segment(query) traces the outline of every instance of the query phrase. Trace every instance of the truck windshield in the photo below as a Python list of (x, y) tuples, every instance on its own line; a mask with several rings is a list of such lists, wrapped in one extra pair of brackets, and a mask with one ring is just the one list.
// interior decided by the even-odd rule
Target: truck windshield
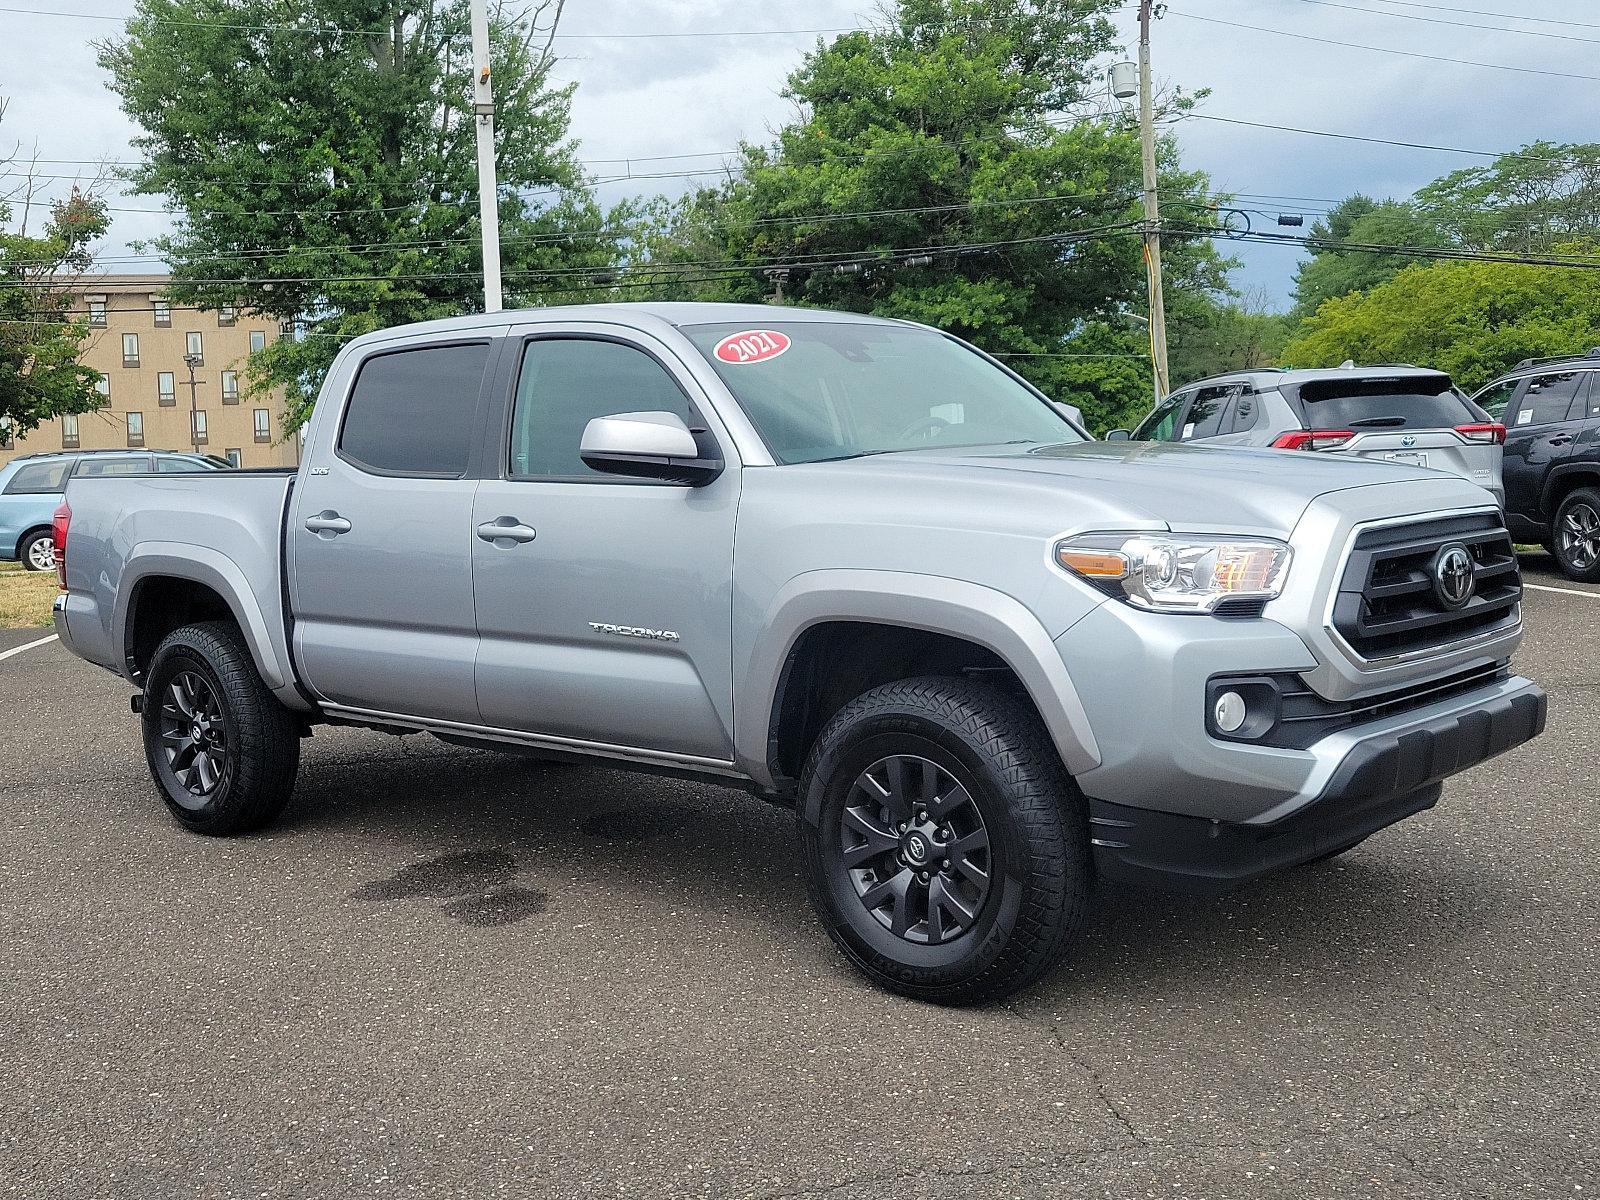
[(684, 332), (708, 360), (746, 412), (778, 462), (792, 464), (891, 452), (999, 445), (1052, 445), (1086, 440), (1053, 406), (1003, 371), (951, 338), (925, 329), (853, 322), (779, 321), (764, 325), (710, 324), (685, 328)]

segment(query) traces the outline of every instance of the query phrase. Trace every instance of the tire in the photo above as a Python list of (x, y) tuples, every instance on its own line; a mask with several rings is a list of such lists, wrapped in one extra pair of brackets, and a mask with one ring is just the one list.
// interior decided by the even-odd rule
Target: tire
[(249, 832), (269, 825), (278, 817), (293, 792), (299, 761), (299, 728), (294, 716), (266, 689), (236, 628), (222, 621), (183, 626), (166, 637), (155, 651), (147, 675), (142, 716), (144, 746), (150, 770), (171, 815), (186, 828), (202, 834), (220, 836)]
[(1560, 569), (1567, 578), (1581, 582), (1593, 583), (1600, 582), (1600, 490), (1586, 487), (1576, 489), (1565, 497), (1558, 508), (1552, 528), (1552, 549)]
[(997, 1000), (1028, 985), (1049, 971), (1084, 924), (1091, 876), (1086, 805), (1036, 715), (996, 687), (963, 678), (929, 677), (881, 685), (848, 702), (824, 728), (807, 759), (800, 790), (799, 831), (811, 900), (829, 935), (852, 963), (874, 983), (904, 996), (957, 1006)]
[(19, 545), (19, 559), (28, 571), (41, 572), (55, 569), (53, 534), (51, 530), (39, 530), (28, 534)]

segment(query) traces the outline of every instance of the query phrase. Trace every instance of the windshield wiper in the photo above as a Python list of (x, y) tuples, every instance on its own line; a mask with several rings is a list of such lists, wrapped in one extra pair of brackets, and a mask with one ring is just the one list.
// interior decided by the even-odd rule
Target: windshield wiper
[(1387, 417), (1376, 417), (1347, 422), (1353, 428), (1382, 427), (1404, 427), (1407, 422), (1406, 418), (1401, 416), (1389, 416)]

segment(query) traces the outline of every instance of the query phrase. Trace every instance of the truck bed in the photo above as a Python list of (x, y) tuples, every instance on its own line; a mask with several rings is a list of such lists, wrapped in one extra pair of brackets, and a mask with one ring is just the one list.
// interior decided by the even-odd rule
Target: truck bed
[(275, 692), (298, 703), (289, 657), (283, 569), (283, 534), (286, 510), (296, 477), (293, 469), (274, 468), (123, 477), (87, 477), (70, 480), (65, 499), (72, 512), (65, 559), (68, 590), (58, 601), (58, 628), (76, 654), (131, 680), (128, 616), (143, 578), (153, 575), (175, 576), (204, 584), (219, 594), (235, 614), (263, 669), (264, 680)]

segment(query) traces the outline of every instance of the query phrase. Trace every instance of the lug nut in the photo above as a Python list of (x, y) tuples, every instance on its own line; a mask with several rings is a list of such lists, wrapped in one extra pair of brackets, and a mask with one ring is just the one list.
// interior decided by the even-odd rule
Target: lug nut
[(925, 883), (930, 880), (930, 874), (926, 871), (919, 872), (919, 880)]
[(943, 860), (941, 863), (941, 870), (947, 871), (951, 869), (951, 864), (949, 860)]

